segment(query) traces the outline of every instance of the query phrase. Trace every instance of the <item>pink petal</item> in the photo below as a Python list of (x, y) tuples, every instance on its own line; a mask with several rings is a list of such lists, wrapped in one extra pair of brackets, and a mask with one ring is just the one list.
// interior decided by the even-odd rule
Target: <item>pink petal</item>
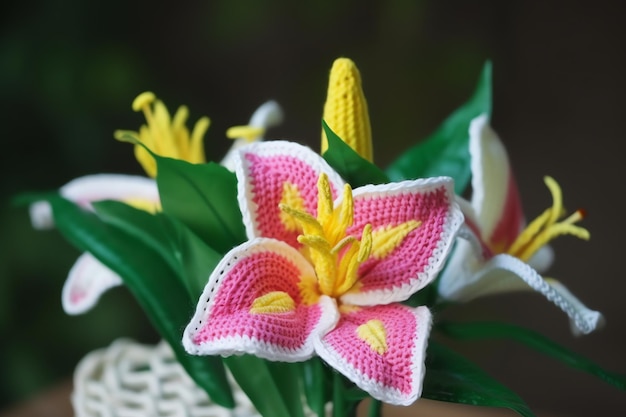
[[(425, 352), (431, 325), (431, 313), (426, 307), (412, 308), (398, 304), (384, 306), (366, 307), (351, 313), (342, 314), (336, 327), (315, 343), (316, 352), (326, 362), (375, 398), (387, 403), (401, 405), (408, 405), (414, 402), (421, 394), (424, 369)], [(385, 327), (387, 350), (381, 354), (372, 349), (368, 343), (359, 338), (357, 328), (371, 320), (380, 320)]]
[(354, 190), (354, 224), (347, 232), (358, 237), (366, 224), (371, 224), (374, 231), (384, 226), (396, 226), (412, 220), (422, 222), (412, 231), (383, 259), (372, 256), (359, 267), (360, 278), (356, 288), (342, 296), (342, 300), (350, 304), (365, 305), (385, 304), (404, 300), (433, 280), (441, 268), (451, 248), (458, 230), (463, 222), (463, 216), (454, 198), (452, 180), (446, 176), (374, 186), (370, 185)]
[(321, 172), (328, 174), (334, 197), (342, 189), (344, 182), (320, 156), (309, 148), (292, 142), (278, 141), (253, 143), (241, 149), (236, 160), (236, 172), (239, 184), (239, 201), (249, 240), (255, 237), (270, 237), (286, 242), (295, 247), (301, 246), (296, 240), (299, 232), (287, 230), (280, 218), (279, 204), (281, 200), (285, 182), (296, 186), (303, 201), (305, 210), (315, 216), (317, 204), (317, 181)]
[(62, 304), (65, 312), (72, 315), (84, 313), (93, 307), (97, 302), (102, 294), (111, 288), (122, 284), (121, 278), (89, 253), (85, 252), (80, 256), (71, 269), (64, 285), (62, 292)]
[[(183, 343), (188, 353), (201, 355), (250, 353), (266, 359), (293, 362), (310, 358), (313, 353), (312, 336), (333, 327), (338, 318), (335, 301), (323, 295), (316, 304), (305, 305), (298, 285), (303, 277), (315, 275), (314, 270), (298, 251), (283, 242), (272, 239), (258, 238), (241, 245), (228, 252), (212, 273), (197, 306), (195, 315), (184, 331)], [(292, 311), (279, 313), (250, 313), (256, 299), (274, 291), (286, 292), (294, 302), (295, 307)]]
[(472, 205), (477, 215), (477, 222), (481, 229), (482, 239), (486, 241), (492, 249), (501, 250), (511, 245), (523, 227), (524, 219), (518, 189), (509, 162), (506, 150), (496, 133), (489, 127), (487, 115), (481, 115), (473, 120), (470, 126), (470, 146), (472, 181)]

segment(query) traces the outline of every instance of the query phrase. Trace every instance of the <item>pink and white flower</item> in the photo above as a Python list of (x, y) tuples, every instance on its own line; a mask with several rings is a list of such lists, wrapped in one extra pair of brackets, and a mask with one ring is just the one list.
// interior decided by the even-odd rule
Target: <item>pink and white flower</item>
[(274, 141), (249, 145), (238, 151), (235, 170), (239, 184), (239, 203), (249, 240), (227, 253), (211, 274), (192, 318), (184, 332), (183, 343), (188, 353), (202, 355), (224, 355), (248, 353), (271, 360), (293, 362), (306, 360), (315, 354), (377, 399), (394, 404), (410, 404), (421, 395), (425, 350), (431, 325), (431, 314), (427, 307), (411, 308), (400, 303), (431, 282), (442, 267), (464, 218), (454, 199), (452, 178), (440, 177), (380, 185), (368, 185), (352, 190), (320, 156), (308, 148), (291, 142)]
[(437, 291), (443, 299), (455, 301), (468, 301), (484, 295), (521, 290), (536, 290), (569, 315), (572, 330), (575, 334), (592, 332), (604, 321), (601, 314), (586, 307), (558, 281), (540, 275), (548, 269), (553, 259), (553, 250), (546, 244), (557, 235), (570, 234), (583, 239), (590, 238), (587, 230), (574, 224), (585, 216), (581, 210), (562, 220), (564, 213), (561, 190), (556, 181), (549, 177), (544, 179), (553, 197), (553, 205), (535, 220), (526, 225), (517, 186), (509, 162), (505, 148), (496, 134), (489, 126), (487, 116), (483, 115), (473, 120), (470, 127), (470, 146), (472, 181), (472, 193), (471, 202), (458, 198), (467, 225), (460, 234), (468, 240), (459, 239), (448, 264), (441, 277)]

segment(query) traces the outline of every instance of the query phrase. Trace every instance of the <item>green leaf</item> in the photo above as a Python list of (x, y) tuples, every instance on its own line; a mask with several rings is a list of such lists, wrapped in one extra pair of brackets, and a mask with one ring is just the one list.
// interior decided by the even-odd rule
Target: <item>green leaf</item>
[(301, 378), (304, 386), (304, 390), (309, 408), (319, 417), (323, 417), (326, 415), (325, 410), (325, 404), (331, 399), (332, 393), (330, 388), (332, 385), (332, 380), (330, 376), (331, 369), (325, 365), (319, 357), (315, 356), (310, 359), (299, 364), (300, 366)]
[(457, 353), (432, 340), (432, 337), (429, 342), (426, 358), (426, 369), (422, 397), (434, 400), (458, 403), (470, 405), (508, 408), (525, 417), (535, 417), (532, 412), (519, 396), (495, 380), (478, 367)]
[(281, 393), (286, 406), (290, 412), (290, 416), (297, 417), (305, 417), (303, 406), (303, 401), (304, 397), (302, 391), (302, 386), (297, 366), (297, 364), (293, 363), (278, 362), (266, 361), (267, 366), (278, 389)]
[(66, 238), (79, 249), (88, 251), (108, 267), (120, 275), (162, 337), (170, 344), (178, 361), (199, 386), (203, 388), (216, 403), (229, 408), (234, 407), (234, 401), (221, 359), (217, 357), (202, 357), (190, 356), (185, 352), (181, 342), (181, 331), (189, 320), (193, 305), (185, 288), (177, 277), (177, 273), (161, 255), (138, 238), (102, 221), (94, 214), (83, 210), (58, 195), (49, 199), (57, 227)]
[(215, 163), (199, 164), (193, 164), (183, 161), (154, 155), (157, 162), (157, 184), (164, 212), (180, 220), (205, 242), (222, 254), (246, 240), (246, 235), (237, 199), (237, 181), (234, 173)]
[(492, 101), (491, 64), (488, 60), (483, 67), (478, 84), (472, 97), (454, 112), (428, 137), (406, 151), (387, 167), (386, 172), (392, 181), (438, 176), (449, 176), (455, 179), (455, 192), (460, 195), (465, 189), (471, 177), (469, 149), (469, 127), (472, 119), (484, 113), (491, 116)]
[(343, 179), (353, 187), (357, 187), (369, 184), (380, 184), (389, 182), (387, 175), (375, 165), (363, 158), (332, 131), (328, 126), (325, 121), (322, 121), (323, 128), (326, 134), (328, 141), (328, 148), (323, 157), (339, 174)]
[(158, 252), (163, 258), (178, 274), (182, 282), (187, 289), (192, 301), (198, 300), (202, 292), (210, 274), (222, 257), (219, 253), (207, 245), (178, 220), (161, 213), (153, 215), (145, 211), (140, 210), (118, 201), (102, 201), (94, 203), (94, 207), (99, 217), (106, 223), (114, 226), (140, 240), (147, 246)]
[(529, 329), (511, 324), (490, 322), (475, 322), (471, 323), (439, 323), (437, 329), (448, 336), (458, 339), (509, 339), (514, 340), (560, 361), (575, 369), (581, 370), (597, 377), (621, 390), (626, 390), (626, 375), (611, 372), (604, 369), (584, 356), (575, 353), (540, 334)]
[[(268, 366), (269, 362), (251, 355), (244, 355), (240, 356), (231, 356), (223, 359), (237, 383), (248, 397), (261, 416), (266, 417), (291, 417), (290, 409), (285, 402), (287, 396), (283, 396), (272, 375)], [(298, 413), (294, 416), (302, 415)]]

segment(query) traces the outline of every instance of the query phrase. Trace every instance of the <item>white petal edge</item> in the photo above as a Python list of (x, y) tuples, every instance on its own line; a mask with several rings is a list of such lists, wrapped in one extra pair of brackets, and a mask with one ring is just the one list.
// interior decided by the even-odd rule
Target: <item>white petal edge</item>
[[(258, 107), (249, 120), (249, 126), (267, 129), (281, 124), (284, 118), (282, 109), (278, 103), (273, 100), (269, 100)], [(249, 143), (249, 140), (245, 138), (236, 138), (233, 143), (221, 161), (220, 164), (231, 171), (235, 171), (235, 155), (237, 150), (241, 147)], [(263, 140), (263, 137), (258, 137), (253, 140), (258, 141)]]
[(84, 313), (95, 306), (102, 294), (111, 288), (121, 285), (123, 282), (119, 276), (99, 261), (89, 253), (85, 252), (79, 257), (70, 270), (62, 290), (62, 305), (65, 312), (71, 315), (76, 315)]
[[(499, 254), (492, 258), (477, 272), (474, 282), (481, 282), (482, 288), (487, 289), (489, 294), (532, 288), (541, 294), (568, 315), (573, 333), (577, 335), (590, 333), (603, 324), (603, 316), (598, 312), (588, 308), (561, 284), (554, 280), (546, 280), (530, 266), (517, 258), (507, 254)], [(486, 292), (480, 293), (476, 291), (475, 297), (488, 294)], [(527, 286), (519, 285), (525, 283)]]
[[(376, 185), (366, 185), (353, 190), (353, 200), (383, 197), (391, 197), (408, 193), (416, 194), (425, 193), (444, 187), (449, 203), (449, 207), (446, 217), (445, 229), (441, 233), (441, 238), (430, 259), (429, 263), (421, 273), (411, 281), (400, 286), (388, 289), (376, 290), (365, 292), (349, 292), (341, 296), (341, 300), (347, 303), (362, 306), (386, 304), (403, 301), (432, 282), (444, 266), (452, 248), (456, 236), (464, 221), (464, 217), (454, 196), (453, 181), (450, 177), (433, 177), (428, 178)], [(337, 207), (344, 200), (341, 194), (335, 201), (334, 206)]]
[[(145, 200), (157, 204), (160, 200), (156, 183), (153, 179), (140, 176), (117, 174), (94, 174), (73, 179), (59, 189), (60, 195), (69, 200), (89, 210), (92, 202), (104, 200)], [(53, 227), (54, 223), (50, 205), (44, 201), (39, 201), (32, 204), (29, 208), (31, 223), (35, 229), (48, 229)]]
[(498, 136), (490, 127), (487, 114), (482, 114), (472, 120), (469, 130), (470, 139), (469, 150), (471, 158), (472, 188), (472, 194), (471, 203), (477, 217), (477, 223), (481, 228), (482, 237), (491, 235), (499, 220), (506, 201), (510, 171), (510, 166), (506, 150)]
[[(315, 171), (319, 173), (326, 173), (331, 184), (340, 192), (343, 188), (345, 182), (333, 168), (318, 154), (308, 147), (294, 142), (277, 140), (268, 142), (257, 142), (249, 144), (237, 150), (235, 157), (235, 171), (238, 183), (238, 201), (246, 231), (248, 239), (253, 239), (261, 235), (256, 223), (255, 215), (259, 209), (254, 202), (250, 183), (249, 164), (246, 160), (245, 154), (253, 154), (263, 157), (286, 156), (298, 159), (308, 165)], [(316, 187), (315, 183), (311, 187)]]
[(418, 387), (412, 396), (407, 397), (397, 390), (383, 387), (375, 381), (362, 374), (356, 369), (348, 365), (346, 361), (335, 351), (327, 348), (322, 339), (324, 335), (314, 341), (316, 353), (328, 364), (353, 382), (376, 399), (389, 404), (407, 406), (415, 402), (421, 395), (423, 387), (423, 380), (426, 372), (425, 365), (426, 350), (428, 343), (428, 339), (432, 324), (432, 315), (429, 309), (425, 305), (412, 309), (415, 316), (419, 323), (426, 324), (418, 327), (417, 339), (423, 341), (423, 343), (416, 343), (412, 352), (412, 362), (414, 366), (412, 373), (413, 380), (411, 385)]
[(213, 342), (210, 346), (194, 343), (194, 334), (207, 320), (207, 311), (211, 311), (217, 299), (212, 295), (217, 293), (222, 282), (221, 278), (237, 265), (237, 261), (257, 252), (266, 251), (281, 254), (295, 264), (298, 269), (314, 276), (315, 272), (307, 260), (295, 249), (281, 241), (267, 238), (257, 238), (248, 241), (234, 248), (226, 254), (214, 269), (210, 276), (196, 307), (194, 315), (184, 330), (182, 341), (185, 350), (191, 355), (212, 355), (219, 354), (225, 356), (247, 353), (269, 360), (287, 362), (297, 362), (306, 360), (312, 357), (314, 352), (314, 340), (319, 332), (324, 334), (334, 327), (339, 319), (339, 313), (335, 300), (326, 296), (321, 296), (318, 304), (321, 309), (321, 317), (316, 327), (308, 337), (302, 348), (295, 352), (286, 352), (245, 336), (236, 336), (226, 337), (217, 342)]

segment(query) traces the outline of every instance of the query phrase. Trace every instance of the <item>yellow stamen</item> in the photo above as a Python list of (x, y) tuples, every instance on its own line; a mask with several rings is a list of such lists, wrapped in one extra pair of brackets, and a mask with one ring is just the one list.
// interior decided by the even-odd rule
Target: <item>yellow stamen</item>
[[(333, 131), (347, 144), (351, 147), (361, 156), (369, 161), (373, 161), (373, 154), (370, 122), (368, 112), (367, 103), (362, 89), (360, 73), (352, 60), (345, 58), (338, 58), (333, 64), (330, 73), (327, 97), (324, 107), (323, 119)], [(321, 153), (323, 154), (328, 148), (328, 142), (324, 131), (322, 131)]]
[(242, 126), (234, 126), (230, 128), (226, 131), (226, 135), (229, 139), (233, 139), (244, 138), (248, 142), (253, 142), (259, 137), (263, 136), (265, 133), (265, 129), (261, 127), (257, 127), (246, 125)]
[[(129, 135), (141, 143), (157, 155), (184, 160), (193, 163), (205, 163), (203, 138), (210, 124), (210, 120), (206, 117), (199, 119), (194, 126), (191, 135), (185, 125), (188, 115), (188, 108), (180, 106), (172, 119), (165, 105), (151, 92), (145, 92), (136, 97), (132, 104), (133, 111), (142, 111), (147, 123), (141, 126), (138, 132), (118, 130), (114, 132), (114, 137), (119, 140), (124, 140)], [(156, 177), (156, 163), (150, 154), (140, 145), (135, 145), (135, 156), (148, 175), (152, 177)]]
[(547, 175), (544, 179), (546, 185), (552, 194), (553, 202), (552, 206), (530, 223), (526, 228), (517, 238), (506, 252), (524, 261), (528, 261), (539, 249), (558, 236), (568, 234), (587, 241), (591, 236), (586, 229), (573, 225), (584, 218), (584, 212), (580, 209), (559, 223), (558, 219), (564, 215), (565, 211), (562, 204), (562, 194), (561, 189), (557, 182)]
[(132, 104), (132, 109), (137, 112), (142, 110), (145, 107), (150, 105), (157, 97), (151, 92), (143, 92), (137, 96), (134, 100)]
[(339, 207), (333, 208), (333, 202), (331, 188), (328, 178), (325, 174), (321, 174), (318, 180), (318, 214), (317, 219), (304, 210), (303, 204), (299, 207), (294, 207), (285, 202), (279, 204), (281, 212), (292, 217), (302, 231), (297, 240), (303, 245), (307, 257), (313, 265), (315, 270), (320, 293), (334, 297), (338, 297), (350, 289), (356, 282), (358, 278), (358, 266), (368, 258), (372, 248), (371, 225), (366, 225), (362, 233), (361, 242), (353, 236), (347, 236), (346, 231), (353, 222), (353, 201), (351, 188), (347, 185), (344, 189), (343, 199)]
[(323, 172), (319, 177), (317, 186), (318, 194), (318, 202), (317, 211), (318, 221), (322, 224), (327, 223), (331, 217), (333, 213), (333, 200), (331, 187), (327, 175)]
[[(288, 207), (300, 213), (305, 213), (304, 201), (298, 188), (296, 185), (289, 182), (284, 183), (279, 207)], [(300, 227), (298, 223), (291, 214), (281, 209), (280, 214), (280, 219), (287, 231), (293, 232), (300, 231)]]
[(338, 278), (335, 284), (334, 295), (337, 297), (345, 293), (351, 289), (358, 280), (358, 268), (361, 263), (368, 259), (372, 248), (371, 225), (367, 224), (363, 231), (360, 242), (355, 240), (354, 244), (347, 249), (339, 263)]

